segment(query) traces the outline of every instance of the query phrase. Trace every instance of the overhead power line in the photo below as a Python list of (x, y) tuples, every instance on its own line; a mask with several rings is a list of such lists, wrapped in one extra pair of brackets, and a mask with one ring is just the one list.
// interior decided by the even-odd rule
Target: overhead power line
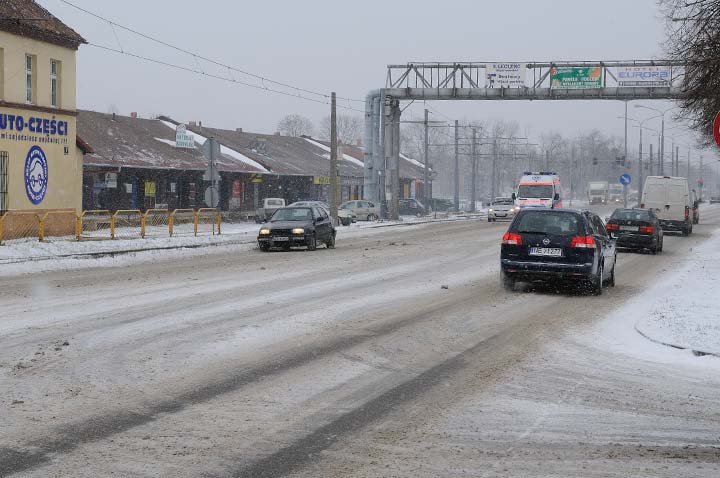
[[(330, 101), (330, 94), (311, 90), (279, 81), (226, 64), (170, 43), (116, 22), (77, 5), (67, 0), (59, 0), (63, 3), (84, 13), (109, 24), (118, 43), (119, 49), (112, 48), (92, 43), (90, 45), (119, 53), (181, 69), (233, 82), (241, 85), (282, 94), (312, 101), (318, 100), (300, 94), (310, 95), (327, 100), (328, 105)], [(193, 57), (196, 61), (201, 60), (222, 68), (239, 73), (260, 81), (260, 85), (255, 85), (241, 81), (235, 81), (232, 77), (228, 78), (221, 77), (220, 75), (206, 74), (198, 63), (198, 70), (168, 63), (161, 60), (157, 60), (126, 52), (122, 47), (115, 31), (115, 27), (119, 28), (150, 41)], [(338, 100), (363, 103), (364, 100), (346, 97), (337, 96)], [(282, 92), (276, 88), (266, 87), (266, 83), (292, 90), (296, 93)], [(345, 109), (354, 109), (349, 107)]]

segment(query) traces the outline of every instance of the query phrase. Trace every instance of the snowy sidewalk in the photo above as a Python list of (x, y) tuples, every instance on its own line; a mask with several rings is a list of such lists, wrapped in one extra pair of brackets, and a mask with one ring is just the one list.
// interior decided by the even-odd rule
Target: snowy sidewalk
[(720, 288), (720, 233), (715, 233), (710, 239), (693, 250), (687, 258), (679, 264), (670, 281), (662, 283), (654, 288), (653, 293), (647, 297), (647, 313), (636, 322), (635, 329), (649, 340), (679, 348), (720, 356), (720, 315), (716, 293)]
[[(255, 244), (258, 231), (261, 225), (253, 223), (222, 223), (222, 235), (213, 235), (164, 237), (87, 241), (76, 241), (72, 238), (51, 238), (46, 242), (39, 242), (35, 239), (29, 239), (6, 241), (0, 248), (0, 265), (13, 265), (20, 266), (26, 263), (33, 263), (64, 259), (84, 259), (135, 253), (153, 252), (155, 257), (164, 251), (187, 249), (198, 249), (219, 246), (246, 245), (251, 247)], [(404, 217), (399, 221), (369, 222), (360, 222), (347, 226), (338, 226), (338, 238), (381, 231), (385, 228), (403, 226), (415, 226), (430, 223), (479, 219), (486, 216), (480, 214), (445, 217)], [(26, 269), (15, 267), (18, 272)], [(26, 270), (37, 270), (36, 266)], [(7, 266), (3, 272), (9, 273)]]

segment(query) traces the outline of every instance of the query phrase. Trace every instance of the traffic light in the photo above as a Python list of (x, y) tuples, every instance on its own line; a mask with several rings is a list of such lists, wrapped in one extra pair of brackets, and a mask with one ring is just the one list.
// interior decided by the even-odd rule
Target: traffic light
[(598, 164), (598, 159), (597, 157), (593, 157), (593, 166), (597, 166)]
[(615, 158), (615, 162), (618, 166), (619, 165), (625, 166), (625, 162), (626, 160), (625, 156), (619, 156)]

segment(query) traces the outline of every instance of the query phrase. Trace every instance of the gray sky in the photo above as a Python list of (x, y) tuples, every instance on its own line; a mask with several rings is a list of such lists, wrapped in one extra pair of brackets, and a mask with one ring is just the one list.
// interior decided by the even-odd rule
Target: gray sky
[[(513, 1), (457, 0), (451, 3), (365, 0), (358, 2), (280, 0), (275, 2), (216, 0), (201, 2), (186, 0), (70, 0), (76, 4), (142, 32), (238, 68), (315, 91), (336, 91), (341, 96), (363, 99), (368, 90), (384, 86), (386, 64), (413, 61), (533, 61), (661, 59), (664, 27), (654, 0), (517, 0)], [(317, 121), (330, 112), (328, 106), (272, 94), (152, 64), (85, 45), (79, 52), (78, 81), (79, 107), (106, 112), (114, 104), (123, 115), (135, 110), (144, 118), (161, 112), (182, 120), (202, 120), (206, 125), (231, 128), (242, 127), (247, 131), (272, 132), (283, 115), (297, 112)], [(569, 135), (594, 128), (616, 135), (623, 135), (623, 102), (434, 102), (432, 107), (448, 116), (461, 119), (491, 118), (515, 119), (535, 137), (544, 131), (557, 131)], [(39, 0), (42, 4), (92, 42), (118, 48), (118, 41), (124, 50), (212, 72), (211, 66), (117, 29), (117, 41), (109, 25), (54, 0)], [(420, 117), (424, 104), (416, 102), (407, 112)], [(630, 108), (630, 115), (641, 119), (653, 114)], [(633, 146), (637, 142), (635, 129), (630, 131)], [(665, 108), (671, 106), (656, 102), (653, 107)], [(362, 103), (351, 104), (362, 110)]]

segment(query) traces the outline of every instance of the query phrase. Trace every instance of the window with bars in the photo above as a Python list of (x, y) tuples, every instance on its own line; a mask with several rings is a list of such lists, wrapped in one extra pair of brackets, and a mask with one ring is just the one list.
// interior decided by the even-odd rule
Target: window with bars
[(8, 175), (9, 159), (8, 153), (4, 151), (0, 151), (0, 213), (1, 213), (7, 210), (9, 205), (8, 202)]

